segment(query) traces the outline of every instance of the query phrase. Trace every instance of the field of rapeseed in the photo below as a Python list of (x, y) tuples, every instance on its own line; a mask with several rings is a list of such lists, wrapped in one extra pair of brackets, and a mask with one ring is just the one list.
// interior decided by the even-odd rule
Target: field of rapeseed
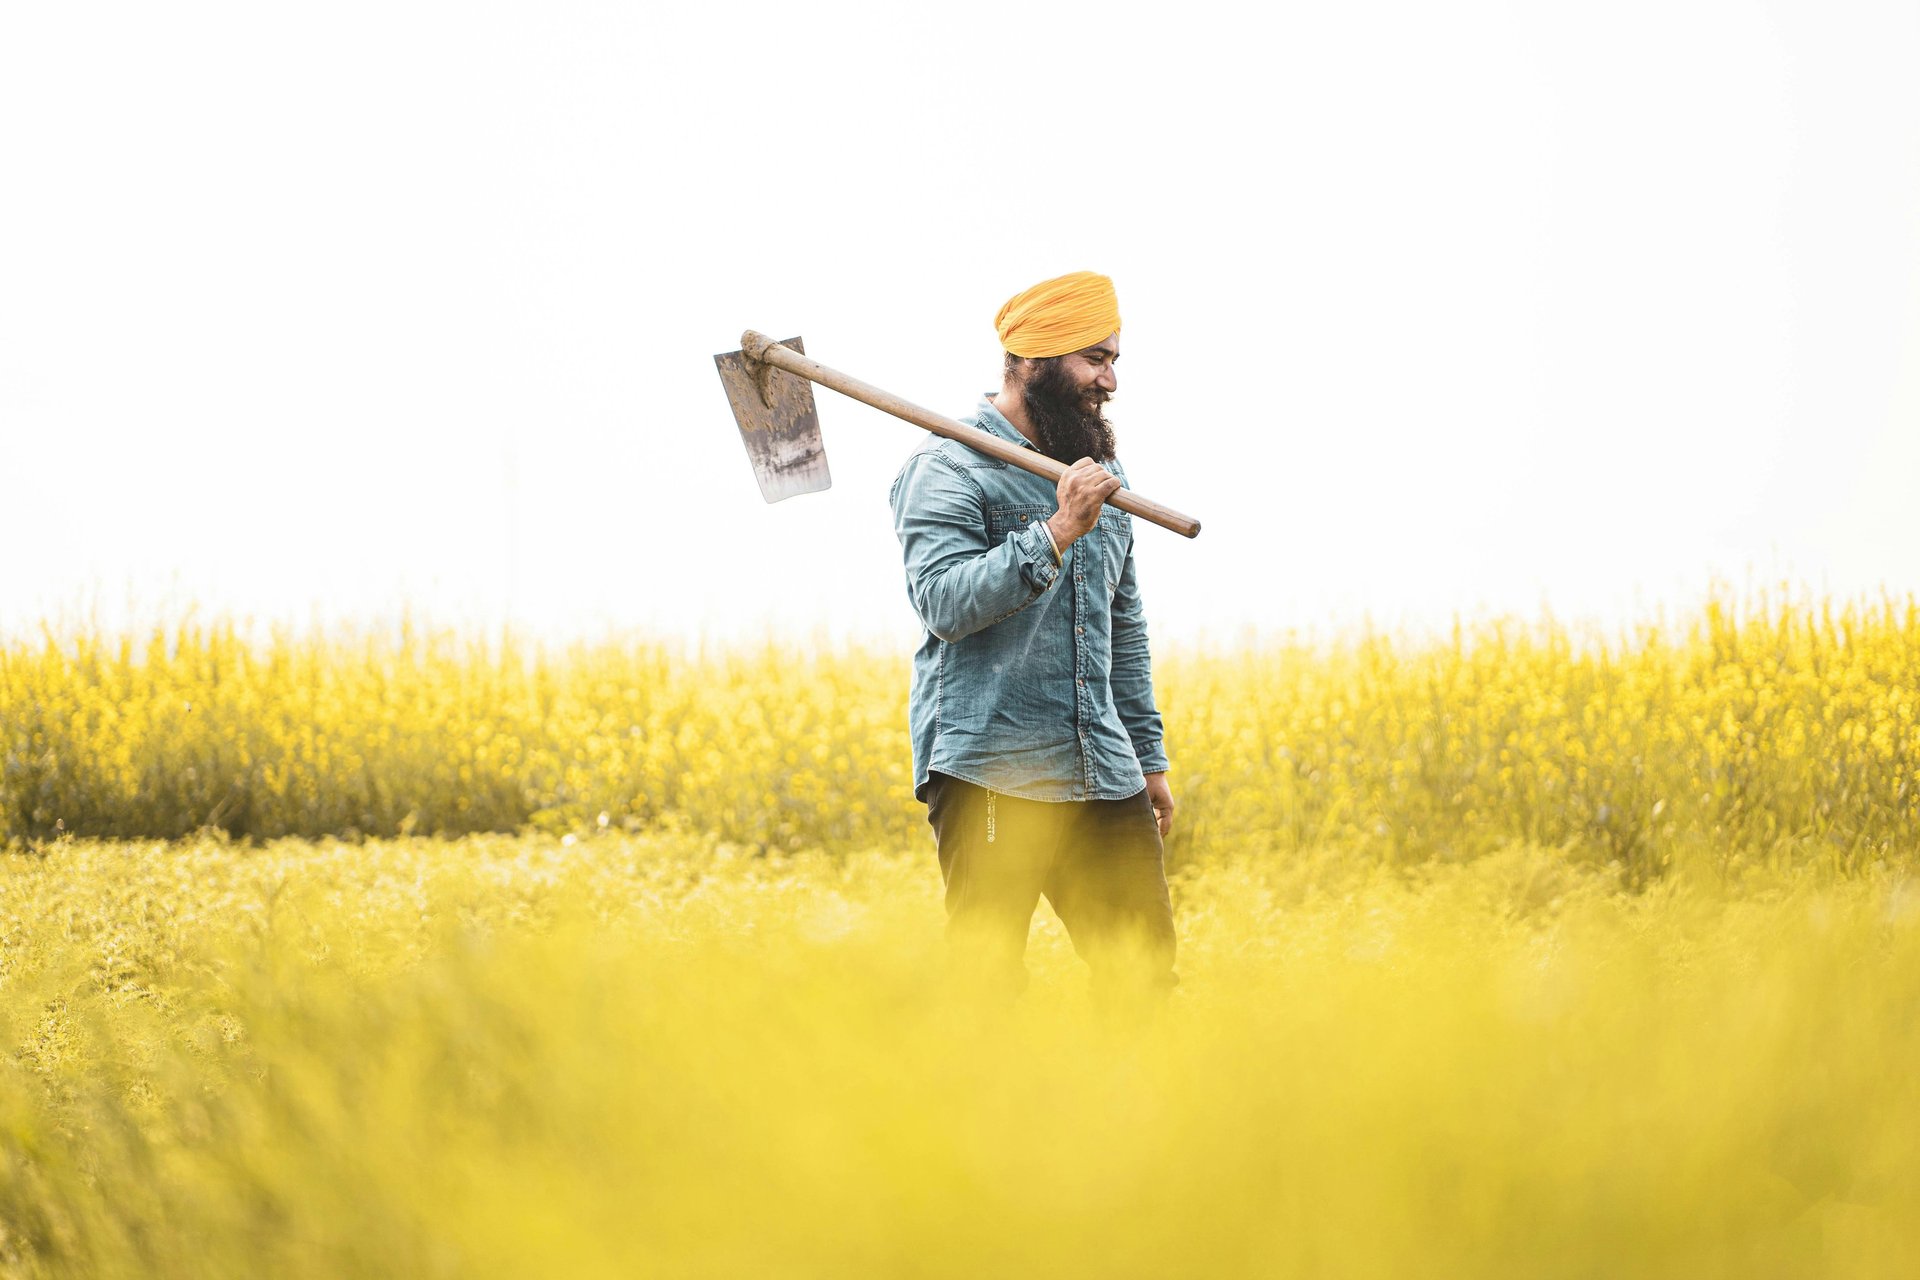
[(1682, 628), (1600, 640), (1550, 625), (1487, 624), (1434, 644), (1384, 637), (1161, 655), (1158, 680), (1183, 808), (1173, 855), (1183, 985), (1158, 1019), (1125, 1026), (1093, 1016), (1069, 942), (1044, 906), (1035, 927), (1029, 994), (1012, 1010), (980, 1008), (947, 985), (932, 844), (905, 787), (902, 662), (862, 652), (698, 652), (612, 643), (557, 652), (422, 632), (246, 641), (233, 627), (180, 628), (136, 644), (63, 634), (0, 651), (0, 1276), (1159, 1275), (1911, 1276), (1920, 1265), (1920, 880), (1920, 613), (1912, 605), (1711, 607)]
[(1182, 987), (1158, 1021), (1129, 1030), (1091, 1017), (1079, 961), (1044, 907), (1029, 961), (1035, 982), (1010, 1014), (973, 1008), (946, 989), (930, 851), (754, 856), (720, 841), (607, 834), (567, 843), (544, 836), (365, 842), (71, 842), (0, 866), (0, 1277), (694, 1276), (1912, 1276), (1920, 1260), (1920, 882), (1886, 871), (1754, 870), (1731, 882), (1674, 874), (1638, 893), (1553, 851), (1516, 847), (1470, 863), (1399, 870), (1346, 857), (1235, 855), (1178, 872)]
[[(62, 835), (173, 838), (210, 827), (241, 838), (653, 830), (670, 823), (766, 851), (904, 846), (922, 838), (923, 815), (908, 793), (904, 655), (844, 650), (683, 651), (667, 645), (611, 642), (556, 651), (403, 627), (379, 634), (250, 638), (228, 623), (115, 640), (80, 632), (0, 645), (0, 841), (22, 848)], [(1285, 853), (1331, 846), (1395, 864), (1466, 860), (1520, 840), (1623, 869), (1642, 884), (1681, 860), (1795, 862), (1850, 869), (1910, 860), (1920, 839), (1920, 604), (1712, 603), (1684, 626), (1593, 638), (1556, 624), (1485, 623), (1433, 644), (1379, 635), (1160, 656), (1155, 675), (1183, 810), (1174, 863), (1233, 849)]]

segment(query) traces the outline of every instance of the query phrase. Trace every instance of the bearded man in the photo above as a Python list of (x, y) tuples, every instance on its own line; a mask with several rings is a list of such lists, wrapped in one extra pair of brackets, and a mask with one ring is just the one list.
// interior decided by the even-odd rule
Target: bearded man
[(995, 321), (1005, 355), (1001, 389), (984, 397), (967, 424), (1068, 464), (1057, 485), (946, 439), (931, 442), (907, 459), (890, 494), (911, 603), (927, 630), (914, 659), (909, 711), (916, 797), (925, 801), (938, 848), (953, 955), (964, 971), (1011, 995), (1025, 987), (1024, 954), (1032, 913), (1044, 893), (1090, 967), (1097, 1001), (1174, 986), (1175, 931), (1161, 848), (1174, 814), (1134, 559), (1132, 520), (1103, 501), (1126, 483), (1104, 407), (1117, 388), (1120, 318), (1112, 281), (1093, 272), (1077, 272), (1040, 283), (1008, 300)]

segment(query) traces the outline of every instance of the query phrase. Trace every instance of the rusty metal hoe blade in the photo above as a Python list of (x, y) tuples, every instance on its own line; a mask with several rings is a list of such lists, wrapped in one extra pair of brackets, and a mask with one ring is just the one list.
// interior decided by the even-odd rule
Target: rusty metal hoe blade
[[(737, 350), (714, 357), (763, 496), (769, 503), (828, 488), (832, 485), (810, 382)], [(781, 344), (803, 354), (801, 338), (795, 337)]]

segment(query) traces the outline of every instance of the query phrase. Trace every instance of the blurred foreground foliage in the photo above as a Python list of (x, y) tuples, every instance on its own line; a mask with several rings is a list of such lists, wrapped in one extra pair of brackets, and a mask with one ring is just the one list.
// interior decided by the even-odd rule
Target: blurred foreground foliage
[[(611, 641), (557, 649), (405, 626), (377, 633), (248, 637), (232, 622), (157, 630), (142, 640), (53, 631), (0, 648), (0, 838), (37, 845), (59, 835), (173, 838), (206, 828), (245, 838), (663, 829), (697, 831), (764, 851), (890, 845), (925, 840), (922, 811), (909, 794), (905, 656), (856, 648), (692, 650), (664, 643)], [(1852, 868), (1912, 859), (1920, 841), (1920, 610), (1912, 600), (1874, 604), (1714, 599), (1682, 625), (1599, 638), (1553, 622), (1487, 621), (1426, 642), (1383, 634), (1161, 652), (1155, 673), (1182, 812), (1170, 859), (1334, 845), (1394, 864), (1467, 860), (1518, 840), (1621, 869), (1643, 884), (1681, 860), (1793, 862)]]
[(1519, 844), (1462, 865), (1392, 867), (1327, 851), (1221, 855), (1174, 875), (1183, 983), (1157, 1021), (1121, 1025), (1092, 1016), (1065, 930), (1043, 909), (1028, 960), (1036, 981), (1015, 1009), (976, 1007), (945, 984), (938, 875), (928, 850), (753, 855), (710, 838), (609, 833), (571, 841), (540, 835), (336, 842), (61, 842), (41, 855), (0, 854), (0, 1280), (100, 1277), (1057, 1277), (1402, 1276), (1891, 1277), (1920, 1273), (1920, 881), (1895, 870), (1688, 866), (1630, 893), (1620, 871)]

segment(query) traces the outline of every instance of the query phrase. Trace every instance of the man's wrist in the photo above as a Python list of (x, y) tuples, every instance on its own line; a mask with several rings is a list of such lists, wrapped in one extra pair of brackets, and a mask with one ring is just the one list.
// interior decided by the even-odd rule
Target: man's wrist
[(1068, 535), (1054, 522), (1059, 518), (1057, 513), (1042, 523), (1053, 543), (1057, 555), (1063, 557), (1065, 552), (1077, 538)]
[(1042, 521), (1040, 526), (1056, 565), (1063, 567), (1064, 563), (1062, 551), (1058, 541), (1045, 521)]

